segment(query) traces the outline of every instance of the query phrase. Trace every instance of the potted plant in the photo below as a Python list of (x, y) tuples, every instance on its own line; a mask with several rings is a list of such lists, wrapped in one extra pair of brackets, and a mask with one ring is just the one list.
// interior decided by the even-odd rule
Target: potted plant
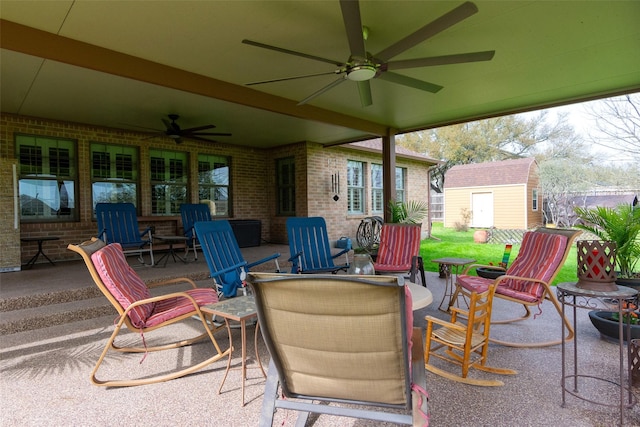
[(427, 215), (428, 213), (428, 206), (426, 202), (413, 200), (408, 202), (389, 202), (389, 208), (391, 215), (391, 223), (401, 223), (420, 224)]
[[(616, 259), (615, 264), (618, 269), (616, 283), (625, 286), (640, 286), (640, 273), (636, 270), (640, 256), (640, 209), (628, 204), (621, 204), (614, 208), (605, 207), (585, 208), (575, 208), (575, 212), (583, 222), (575, 227), (589, 232), (605, 241), (613, 241), (616, 245)], [(611, 311), (590, 311), (589, 317), (593, 325), (603, 335), (618, 338), (618, 313)], [(629, 313), (629, 319), (623, 319), (631, 324), (631, 334), (633, 339), (640, 338), (640, 327), (637, 323), (638, 319), (636, 311)]]
[(627, 204), (620, 204), (616, 208), (604, 207), (586, 208), (576, 207), (575, 212), (583, 223), (575, 224), (577, 228), (587, 231), (605, 241), (611, 241), (616, 243), (616, 256), (617, 278), (616, 283), (627, 286), (631, 284), (640, 286), (640, 272), (636, 270), (640, 257), (640, 208)]

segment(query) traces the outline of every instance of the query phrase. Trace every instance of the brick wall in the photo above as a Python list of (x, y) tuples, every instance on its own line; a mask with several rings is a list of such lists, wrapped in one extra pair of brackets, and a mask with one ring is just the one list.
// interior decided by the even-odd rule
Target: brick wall
[[(68, 243), (77, 243), (97, 235), (97, 226), (92, 214), (90, 167), (90, 143), (95, 142), (139, 146), (140, 176), (138, 211), (140, 216), (140, 228), (155, 224), (158, 234), (180, 234), (182, 225), (179, 217), (151, 217), (151, 187), (144, 184), (150, 181), (149, 147), (187, 152), (189, 161), (189, 190), (191, 202), (197, 203), (197, 154), (228, 155), (231, 159), (231, 190), (230, 213), (232, 219), (259, 219), (262, 223), (262, 239), (275, 243), (287, 243), (285, 217), (275, 215), (275, 159), (294, 156), (296, 171), (296, 216), (322, 216), (326, 218), (331, 238), (346, 236), (354, 238), (360, 221), (371, 214), (368, 199), (366, 215), (347, 215), (347, 186), (346, 172), (348, 159), (362, 161), (368, 165), (365, 174), (366, 194), (370, 194), (369, 166), (372, 162), (381, 164), (381, 154), (340, 146), (324, 148), (321, 144), (303, 142), (266, 150), (252, 148), (238, 144), (209, 143), (186, 140), (178, 146), (169, 138), (145, 139), (149, 134), (132, 131), (5, 114), (0, 114), (0, 153), (3, 160), (15, 160), (15, 133), (71, 139), (77, 142), (79, 165), (78, 191), (79, 221), (54, 223), (21, 223), (20, 237), (54, 235), (62, 237), (59, 241), (45, 242), (45, 251), (53, 260), (76, 259), (77, 255), (65, 249)], [(407, 200), (426, 200), (428, 196), (428, 166), (421, 162), (398, 157), (397, 166), (407, 168)], [(37, 243), (23, 243), (20, 247), (22, 263), (26, 262), (37, 249)], [(331, 176), (334, 172), (340, 174), (340, 199), (334, 202), (331, 188)], [(0, 199), (1, 212), (14, 212), (8, 197)], [(3, 182), (6, 171), (2, 169)], [(0, 241), (6, 242), (1, 235)]]

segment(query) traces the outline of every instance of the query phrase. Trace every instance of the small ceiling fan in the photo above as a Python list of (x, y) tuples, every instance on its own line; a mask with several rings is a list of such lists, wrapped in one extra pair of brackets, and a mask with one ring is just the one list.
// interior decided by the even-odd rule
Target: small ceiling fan
[(392, 72), (392, 71), (412, 68), (473, 62), (488, 61), (493, 58), (495, 50), (395, 61), (389, 61), (394, 57), (460, 22), (478, 12), (476, 5), (471, 2), (466, 2), (448, 12), (409, 35), (374, 55), (365, 50), (365, 41), (368, 35), (368, 29), (362, 25), (358, 0), (340, 0), (340, 4), (350, 50), (350, 56), (346, 62), (337, 61), (245, 39), (241, 43), (331, 64), (337, 67), (334, 71), (274, 79), (249, 83), (246, 85), (255, 85), (317, 76), (333, 74), (339, 75), (338, 79), (320, 89), (298, 103), (302, 105), (331, 89), (348, 80), (357, 82), (362, 107), (372, 105), (370, 79), (379, 78), (394, 83), (429, 92), (436, 93), (444, 87), (439, 85)]
[(161, 131), (144, 139), (153, 138), (159, 136), (166, 136), (175, 140), (178, 145), (182, 142), (182, 138), (186, 138), (196, 140), (208, 142), (215, 142), (217, 141), (202, 137), (205, 136), (231, 136), (232, 134), (228, 133), (224, 133), (202, 132), (202, 131), (216, 128), (216, 125), (206, 125), (184, 129), (183, 129), (175, 122), (179, 119), (179, 115), (175, 114), (168, 114), (169, 121), (165, 118), (161, 119), (167, 129), (165, 131)]

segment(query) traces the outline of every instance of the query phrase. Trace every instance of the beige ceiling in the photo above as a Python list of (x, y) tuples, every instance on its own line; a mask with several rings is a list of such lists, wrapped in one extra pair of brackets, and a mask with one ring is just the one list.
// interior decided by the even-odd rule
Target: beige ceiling
[[(350, 53), (339, 1), (1, 1), (0, 6), (1, 107), (4, 112), (134, 130), (164, 129), (160, 119), (170, 113), (179, 113), (181, 127), (215, 124), (218, 132), (231, 132), (234, 136), (216, 138), (221, 142), (266, 147), (306, 140), (327, 144), (389, 134), (625, 93), (640, 91), (640, 1), (476, 1), (478, 13), (393, 58), (399, 60), (495, 49), (495, 57), (490, 61), (402, 70), (397, 73), (444, 86), (435, 94), (376, 79), (371, 81), (373, 106), (361, 107), (356, 82), (346, 81), (301, 107), (296, 103), (337, 78), (334, 74), (247, 87), (248, 82), (333, 71), (330, 64), (242, 44), (244, 38), (346, 63)], [(461, 1), (360, 1), (362, 23), (370, 29), (366, 49), (375, 54), (462, 3)]]

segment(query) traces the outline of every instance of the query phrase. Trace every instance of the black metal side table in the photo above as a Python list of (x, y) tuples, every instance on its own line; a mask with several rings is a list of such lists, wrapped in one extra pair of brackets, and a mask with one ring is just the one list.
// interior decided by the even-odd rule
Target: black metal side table
[(43, 241), (53, 241), (61, 239), (59, 236), (38, 236), (36, 237), (24, 237), (19, 240), (26, 242), (38, 242), (38, 249), (34, 256), (24, 265), (24, 269), (30, 269), (36, 262), (40, 255), (47, 259), (52, 266), (56, 264), (44, 253), (43, 248)]
[[(624, 314), (632, 310), (624, 308), (623, 301), (637, 302), (638, 296), (638, 291), (628, 287), (618, 286), (616, 291), (602, 292), (578, 288), (575, 282), (566, 282), (557, 284), (557, 291), (558, 299), (562, 305), (562, 315), (565, 316), (565, 306), (573, 307), (573, 322), (575, 333), (573, 344), (573, 373), (566, 373), (566, 342), (562, 339), (562, 376), (561, 380), (562, 394), (562, 407), (565, 407), (565, 397), (567, 393), (591, 403), (607, 406), (619, 406), (620, 416), (620, 425), (624, 425), (624, 409), (632, 407), (636, 402), (630, 386), (631, 376), (631, 368), (630, 363), (625, 364), (625, 338), (623, 334), (624, 328)], [(578, 339), (576, 319), (576, 308), (587, 308), (593, 310), (612, 310), (617, 309), (619, 316), (619, 383), (591, 375), (578, 374), (577, 343)], [(588, 378), (611, 383), (619, 386), (620, 394), (620, 404), (608, 404), (601, 401), (591, 400), (578, 391), (578, 378)], [(627, 320), (627, 333), (626, 342), (630, 343), (630, 328)], [(627, 344), (626, 354), (628, 363), (630, 356), (630, 350)], [(562, 333), (561, 337), (565, 337), (565, 323), (562, 322)], [(566, 381), (573, 379), (573, 387)], [(627, 373), (627, 382), (625, 385), (625, 369)]]

